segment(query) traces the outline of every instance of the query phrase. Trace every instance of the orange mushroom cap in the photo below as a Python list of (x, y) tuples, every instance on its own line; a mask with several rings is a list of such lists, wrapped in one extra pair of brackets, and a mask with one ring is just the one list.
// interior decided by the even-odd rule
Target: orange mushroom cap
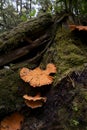
[(87, 31), (87, 26), (77, 25), (69, 25), (69, 26), (71, 30), (75, 30), (76, 29), (80, 31), (81, 30)]
[(57, 72), (56, 67), (53, 63), (48, 63), (50, 64), (47, 64), (46, 68), (46, 72), (48, 72), (48, 74), (52, 73), (56, 73)]
[(1, 121), (0, 126), (0, 130), (21, 130), (21, 124), (24, 120), (24, 116), (17, 112), (13, 113), (12, 115), (8, 116)]
[(69, 27), (71, 30), (75, 30), (76, 26), (77, 25), (69, 25)]
[(56, 68), (54, 64), (50, 63), (49, 63), (46, 68), (46, 70), (42, 70), (38, 67), (33, 70), (29, 70), (28, 68), (22, 68), (20, 71), (20, 75), (21, 79), (22, 79), (26, 82), (30, 83), (31, 86), (35, 87), (39, 87), (44, 85), (48, 85), (52, 83), (53, 81), (53, 77), (48, 75), (51, 73), (56, 73)]
[(25, 100), (26, 105), (31, 108), (34, 109), (35, 108), (42, 107), (43, 103), (45, 103), (47, 99), (46, 97), (40, 97), (40, 95), (38, 93), (36, 96), (32, 97), (33, 96), (24, 95), (23, 97)]
[(27, 68), (23, 67), (20, 72), (20, 76), (22, 80), (23, 79), (25, 82), (29, 82), (32, 78), (32, 75), (30, 75), (31, 72), (32, 71)]

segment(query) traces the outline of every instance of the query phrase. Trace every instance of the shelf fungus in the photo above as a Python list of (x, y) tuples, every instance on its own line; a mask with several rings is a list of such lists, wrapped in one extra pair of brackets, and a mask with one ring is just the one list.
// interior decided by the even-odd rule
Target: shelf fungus
[(22, 124), (24, 120), (24, 116), (21, 114), (17, 112), (16, 112), (12, 114), (11, 115), (4, 118), (0, 123), (0, 130), (21, 130)]
[(35, 95), (37, 96), (31, 97), (33, 96), (24, 95), (23, 97), (25, 100), (26, 105), (31, 108), (34, 109), (35, 108), (42, 107), (45, 102), (46, 102), (47, 98), (45, 97), (41, 97), (40, 94)]
[(21, 79), (25, 81), (26, 82), (27, 82), (33, 87), (40, 87), (44, 85), (47, 85), (52, 84), (53, 80), (53, 76), (50, 76), (51, 73), (56, 73), (57, 69), (56, 71), (56, 67), (53, 63), (49, 63), (48, 65), (47, 63), (46, 70), (43, 70), (38, 67), (33, 70), (31, 70), (27, 68), (23, 67), (20, 71), (20, 75)]
[[(33, 87), (42, 87), (42, 86), (51, 84), (53, 81), (53, 76), (50, 76), (51, 73), (55, 73), (57, 72), (56, 67), (53, 63), (49, 63), (49, 65), (48, 63), (45, 70), (43, 70), (38, 67), (33, 70), (31, 70), (27, 68), (23, 67), (20, 71), (20, 75), (21, 79), (25, 81), (26, 82), (27, 82)], [(31, 108), (33, 109), (35, 108), (42, 107), (45, 102), (47, 101), (47, 97), (41, 97), (40, 94), (38, 94), (35, 96), (30, 96), (26, 94), (26, 95), (23, 96), (23, 97), (25, 100), (26, 105)]]
[(80, 30), (87, 31), (87, 26), (77, 25), (69, 25), (69, 27), (71, 30), (75, 30), (82, 31)]
[(53, 63), (49, 63), (48, 65), (47, 63), (46, 70), (45, 70), (47, 74), (48, 72), (48, 75), (52, 73), (56, 73), (57, 71), (56, 67)]

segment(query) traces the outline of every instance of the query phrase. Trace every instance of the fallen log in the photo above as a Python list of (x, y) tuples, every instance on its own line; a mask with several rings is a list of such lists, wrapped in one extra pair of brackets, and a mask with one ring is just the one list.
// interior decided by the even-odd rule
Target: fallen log
[(20, 24), (16, 27), (10, 31), (5, 33), (1, 35), (0, 36), (0, 55), (5, 53), (5, 54), (12, 50), (22, 46), (26, 46), (25, 45), (27, 41), (26, 39), (30, 39), (29, 42), (29, 44), (31, 39), (33, 41), (46, 33), (44, 32), (48, 32), (47, 31), (51, 26), (53, 23), (53, 22), (52, 18), (50, 14), (46, 14), (42, 15), (36, 18), (30, 20), (26, 22), (24, 22)]
[(23, 47), (18, 48), (12, 51), (10, 51), (6, 54), (1, 55), (0, 58), (0, 66), (2, 66), (8, 63), (12, 63), (13, 61), (18, 59), (28, 54), (32, 51), (35, 51), (32, 49), (34, 49), (44, 44), (45, 44), (51, 40), (51, 37), (50, 39), (48, 34), (46, 34), (42, 36), (34, 41), (32, 41), (27, 38), (26, 37), (26, 41), (29, 41), (27, 42), (31, 44), (27, 45), (26, 45)]
[[(87, 97), (85, 93), (86, 91), (84, 89), (87, 85), (86, 77), (84, 78), (83, 75), (85, 85), (79, 84), (81, 83), (76, 84), (78, 80), (83, 80), (78, 76), (83, 73), (79, 73), (79, 75), (74, 74), (76, 75), (73, 76), (76, 77), (75, 81), (71, 75), (72, 71), (77, 72), (77, 70), (80, 71), (84, 68), (84, 64), (87, 63), (87, 53), (86, 49), (87, 47), (80, 41), (80, 37), (76, 39), (68, 29), (62, 27), (62, 28), (58, 27), (56, 34), (55, 39), (53, 39), (53, 35), (47, 35), (49, 34), (49, 30), (46, 26), (45, 31), (43, 27), (43, 34), (39, 35), (34, 33), (34, 37), (27, 37), (27, 35), (25, 32), (25, 40), (27, 44), (25, 46), (25, 43), (21, 41), (22, 35), (18, 43), (19, 46), (12, 44), (16, 47), (10, 48), (9, 49), (10, 45), (6, 44), (4, 44), (0, 53), (0, 54), (4, 56), (6, 54), (5, 50), (7, 49), (3, 47), (9, 46), (8, 47), (7, 52), (8, 53), (10, 58), (10, 52), (18, 49), (25, 47), (26, 51), (28, 44), (32, 49), (33, 45), (34, 45), (41, 48), (42, 44), (45, 46), (39, 53), (39, 49), (37, 52), (38, 52), (33, 58), (24, 60), (24, 61), (19, 64), (10, 65), (1, 69), (0, 70), (0, 118), (1, 118), (5, 115), (14, 111), (19, 111), (23, 108), (29, 111), (31, 111), (29, 108), (27, 108), (23, 99), (23, 95), (25, 94), (34, 95), (34, 91), (29, 84), (22, 81), (19, 75), (19, 72), (22, 67), (27, 67), (31, 69), (32, 69), (38, 66), (37, 65), (41, 67), (41, 68), (45, 68), (47, 64), (51, 62), (55, 64), (57, 68), (57, 72), (55, 76), (54, 75), (54, 80), (53, 84), (48, 87), (53, 88), (49, 91), (47, 91), (47, 89), (42, 88), (42, 93), (47, 96), (47, 103), (40, 109), (33, 111), (34, 113), (31, 113), (31, 118), (27, 118), (29, 119), (29, 121), (27, 120), (28, 124), (28, 128), (30, 128), (33, 123), (34, 129), (39, 129), (40, 126), (45, 129), (49, 129), (49, 128), (53, 127), (53, 129), (58, 129), (58, 127), (54, 127), (55, 121), (56, 119), (56, 124), (61, 124), (61, 116), (62, 114), (62, 119), (65, 119), (64, 121), (70, 123), (68, 119), (70, 119), (71, 116), (71, 122), (72, 120), (74, 115), (76, 115), (73, 110), (72, 113), (72, 117), (71, 114), (71, 110), (69, 113), (69, 108), (71, 108), (70, 110), (73, 108), (69, 107), (73, 105), (73, 99), (79, 99), (79, 94), (81, 98), (82, 101), (83, 97), (81, 97), (82, 93), (85, 96), (83, 101), (87, 101)], [(81, 115), (83, 114), (84, 106), (87, 108), (87, 103), (82, 102), (81, 112), (78, 115), (79, 121)], [(45, 53), (44, 54), (40, 61), (40, 64), (32, 63), (30, 62), (34, 60), (36, 62), (40, 57), (43, 53)], [(35, 128), (36, 122), (37, 121), (38, 122), (36, 128)], [(28, 123), (31, 119), (32, 124)], [(48, 119), (48, 125), (45, 123)], [(40, 37), (44, 37), (45, 38), (41, 38), (43, 40), (40, 40)], [(86, 121), (87, 124), (87, 120), (83, 120), (81, 121)], [(42, 125), (45, 124), (45, 126), (41, 126), (41, 123)], [(37, 115), (35, 115), (34, 116), (35, 111)], [(37, 32), (38, 34), (39, 29), (39, 27)], [(83, 92), (82, 90), (82, 86), (83, 86)], [(78, 46), (77, 43), (77, 39), (78, 41)], [(38, 89), (35, 91), (38, 92)], [(59, 128), (63, 125), (60, 125)], [(52, 24), (53, 23), (51, 23), (50, 28)], [(24, 55), (25, 51), (23, 51)], [(12, 60), (14, 60), (13, 58), (12, 56)], [(78, 95), (76, 95), (77, 93), (78, 91)], [(40, 119), (42, 119), (41, 121), (40, 123)], [(87, 71), (84, 72), (87, 73)], [(24, 125), (26, 126), (26, 123)], [(24, 128), (26, 130), (26, 127)], [(34, 42), (37, 41), (39, 42)], [(5, 59), (6, 61), (6, 56)], [(80, 85), (80, 90), (79, 88)], [(52, 121), (50, 120), (53, 119)], [(63, 124), (63, 120), (62, 121)]]
[[(27, 88), (27, 87), (25, 83), (20, 79), (19, 74), (19, 68), (21, 68), (23, 66), (28, 66), (32, 68), (36, 66), (37, 66), (36, 61), (37, 60), (38, 60), (47, 49), (52, 42), (52, 29), (53, 21), (51, 16), (49, 15), (51, 14), (46, 14), (39, 17), (26, 22), (22, 23), (15, 28), (10, 31), (5, 33), (0, 36), (0, 67), (1, 65), (2, 69), (0, 69), (0, 117), (1, 117), (8, 113), (16, 110), (21, 109), (24, 104), (23, 99), (22, 100), (23, 93), (26, 93), (26, 89), (23, 87), (26, 86), (25, 88)], [(34, 52), (36, 50), (37, 50), (35, 55), (31, 58), (25, 59), (24, 60), (22, 63), (12, 66), (8, 66), (3, 68), (3, 66), (9, 63), (11, 63), (15, 60), (19, 60), (19, 58), (20, 58), (27, 55), (32, 55), (32, 51)], [(35, 64), (30, 63), (35, 60)]]

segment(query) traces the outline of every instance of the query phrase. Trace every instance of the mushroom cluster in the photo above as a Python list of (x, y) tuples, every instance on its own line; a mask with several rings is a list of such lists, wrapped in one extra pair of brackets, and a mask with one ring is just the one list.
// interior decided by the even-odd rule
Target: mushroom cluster
[[(57, 69), (56, 71), (56, 67), (53, 63), (49, 63), (49, 65), (48, 63), (45, 70), (42, 70), (42, 69), (38, 67), (33, 70), (23, 67), (20, 71), (20, 75), (21, 79), (28, 83), (33, 87), (35, 88), (36, 87), (41, 87), (47, 85), (52, 84), (53, 80), (53, 76), (50, 76), (51, 73), (56, 73)], [(40, 107), (44, 104), (42, 103), (45, 103), (47, 99), (46, 97), (41, 97), (40, 94), (36, 94), (36, 96), (32, 96), (24, 95), (23, 97), (25, 100), (25, 102), (27, 106), (33, 108), (31, 109), (35, 108)]]

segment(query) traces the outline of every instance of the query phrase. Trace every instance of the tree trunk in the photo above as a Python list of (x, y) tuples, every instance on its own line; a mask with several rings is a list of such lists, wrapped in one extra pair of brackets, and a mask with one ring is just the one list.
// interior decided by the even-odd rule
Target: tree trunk
[[(87, 118), (85, 118), (84, 110), (87, 114), (87, 87), (86, 89), (87, 83), (87, 71), (86, 67), (87, 59), (87, 47), (84, 43), (86, 39), (82, 41), (83, 36), (86, 36), (87, 34), (85, 31), (85, 35), (81, 35), (84, 33), (80, 31), (71, 32), (63, 18), (61, 18), (54, 23), (52, 17), (48, 15), (38, 17), (40, 19), (34, 19), (29, 22), (23, 23), (21, 24), (10, 32), (6, 34), (1, 36), (1, 38), (4, 44), (1, 44), (1, 48), (0, 53), (4, 55), (5, 61), (6, 59), (5, 52), (7, 47), (7, 54), (10, 60), (11, 50), (17, 58), (17, 53), (19, 52), (21, 56), (26, 55), (27, 53), (27, 48), (30, 52), (30, 50), (36, 51), (38, 53), (33, 58), (25, 60), (27, 58), (23, 57), (22, 58), (23, 61), (20, 64), (16, 63), (12, 65), (6, 66), (0, 70), (0, 117), (1, 117), (10, 112), (14, 111), (18, 111), (22, 108), (26, 108), (25, 115), (27, 110), (29, 115), (24, 124), (23, 130), (31, 129), (32, 124), (32, 130), (39, 129), (37, 130), (45, 129), (49, 129), (53, 128), (54, 130), (58, 129), (62, 129), (66, 130), (68, 129), (72, 130), (73, 127), (80, 128), (79, 125), (75, 127), (74, 120), (78, 124), (85, 122), (87, 125)], [(29, 84), (24, 82), (19, 75), (21, 67), (28, 67), (29, 69), (33, 69), (38, 66), (44, 69), (48, 63), (54, 63), (57, 69), (57, 73), (54, 77), (54, 81), (52, 85), (41, 87), (43, 88), (32, 88)], [(41, 109), (36, 109), (33, 111), (27, 108), (23, 98), (23, 94), (34, 95), (40, 91), (42, 95), (47, 96), (47, 101)], [(20, 45), (23, 40), (29, 43), (21, 48)], [(40, 54), (44, 54), (43, 55), (39, 62), (36, 63), (40, 56)], [(12, 40), (13, 35), (16, 41)], [(60, 27), (60, 21), (63, 24)], [(50, 36), (49, 33), (49, 26), (50, 28)], [(39, 49), (35, 49), (38, 47), (39, 45)], [(13, 56), (12, 54), (11, 58), (12, 60)], [(75, 105), (78, 105), (76, 109)], [(38, 52), (41, 48), (40, 53)], [(16, 50), (14, 53), (14, 48)], [(11, 48), (9, 48), (10, 46), (11, 44)], [(31, 115), (29, 112), (31, 111)], [(53, 22), (54, 25), (52, 26)], [(25, 44), (25, 42), (22, 43)], [(20, 27), (20, 32), (19, 30)], [(10, 39), (10, 44), (9, 42)], [(31, 54), (33, 53), (28, 53)], [(85, 65), (85, 70), (84, 68)], [(81, 123), (80, 121), (81, 118)]]

